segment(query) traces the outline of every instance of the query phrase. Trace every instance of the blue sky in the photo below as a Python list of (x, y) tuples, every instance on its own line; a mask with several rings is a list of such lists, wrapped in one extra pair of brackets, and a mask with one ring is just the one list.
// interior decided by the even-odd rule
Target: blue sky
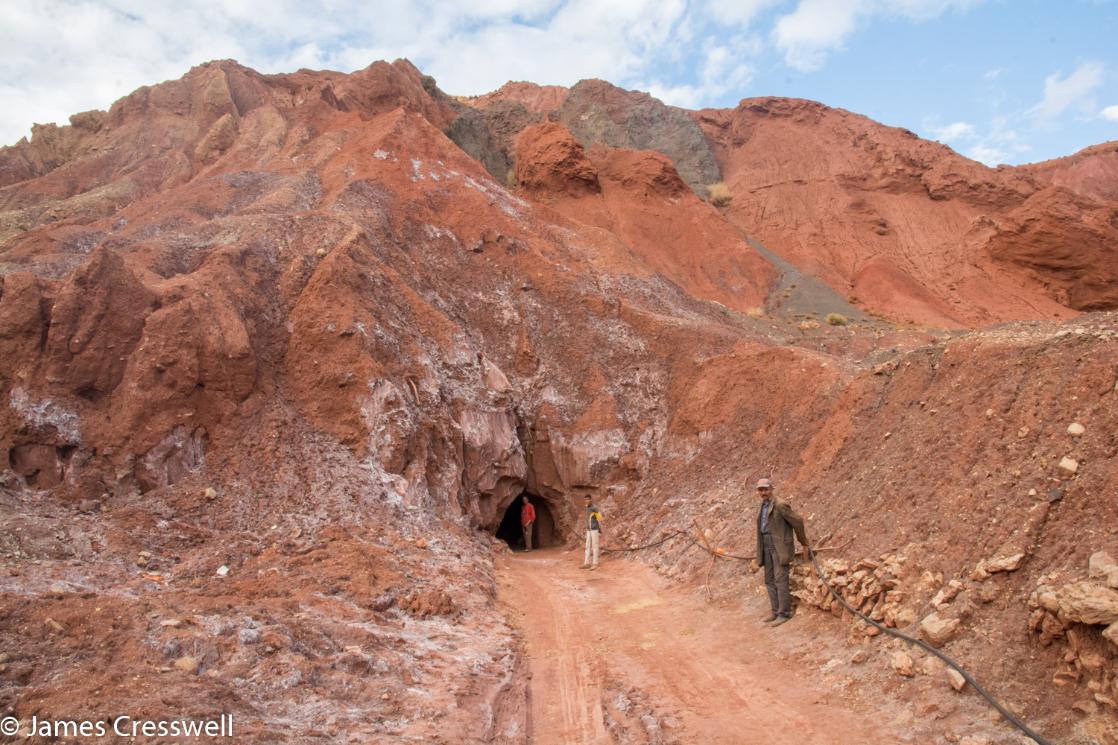
[(687, 107), (734, 106), (741, 97), (775, 95), (811, 98), (943, 141), (965, 155), (992, 164), (1029, 162), (1069, 154), (1088, 145), (1118, 138), (1118, 3), (1112, 0), (663, 0), (474, 0), (470, 4), (447, 0), (201, 0), (174, 2), (143, 0), (3, 0), (0, 15), (0, 143), (10, 143), (27, 134), (32, 122), (64, 122), (70, 113), (107, 106), (136, 87), (180, 76), (191, 66), (210, 59), (233, 58), (264, 72), (326, 68), (351, 71), (376, 60), (408, 57), (451, 94), (483, 93), (510, 79), (568, 85), (587, 77), (601, 77), (624, 87), (650, 91), (667, 102)]

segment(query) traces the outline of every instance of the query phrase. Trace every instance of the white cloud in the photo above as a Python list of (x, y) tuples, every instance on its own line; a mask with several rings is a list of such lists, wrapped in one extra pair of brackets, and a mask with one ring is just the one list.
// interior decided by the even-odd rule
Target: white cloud
[(992, 118), (986, 127), (980, 128), (966, 122), (955, 122), (939, 128), (932, 127), (928, 129), (941, 141), (956, 145), (967, 143), (970, 147), (964, 152), (970, 157), (991, 166), (1003, 163), (1020, 162), (1031, 147), (1027, 140), (1010, 124), (1022, 120), (1020, 116), (1010, 116), (999, 115)]
[(754, 72), (752, 66), (741, 63), (741, 57), (733, 48), (723, 45), (718, 45), (710, 48), (706, 54), (702, 71), (702, 81), (704, 86), (711, 94), (716, 95), (735, 90), (743, 90), (752, 79)]
[(928, 20), (938, 17), (948, 10), (959, 9), (964, 10), (981, 3), (984, 0), (883, 0), (879, 3), (880, 11), (918, 21)]
[(1094, 109), (1089, 97), (1103, 82), (1105, 68), (1101, 62), (1093, 61), (1082, 64), (1066, 77), (1061, 77), (1058, 72), (1045, 78), (1044, 95), (1041, 101), (1029, 112), (1042, 121), (1049, 121), (1064, 113), (1069, 108), (1076, 105)]
[(938, 140), (945, 143), (949, 143), (975, 138), (975, 129), (973, 125), (969, 123), (960, 121), (951, 123), (941, 127), (934, 127), (930, 130), (933, 136)]
[(682, 1), (659, 3), (649, 0), (633, 0), (627, 3), (602, 3), (589, 0), (579, 0), (562, 5), (545, 25), (537, 27), (505, 21), (486, 26), (471, 33), (452, 33), (437, 44), (428, 44), (408, 56), (436, 78), (443, 89), (453, 93), (478, 93), (497, 88), (511, 77), (546, 84), (571, 84), (582, 78), (599, 77), (620, 83), (632, 80), (643, 73), (650, 60), (660, 55), (671, 54), (678, 25), (684, 18), (686, 7)]
[(952, 147), (958, 152), (989, 165), (1021, 162), (1032, 148), (1027, 137), (1013, 126), (1028, 120), (1019, 113), (1012, 115), (995, 115), (985, 123), (976, 123), (962, 120), (941, 124), (934, 119), (925, 121), (922, 128), (927, 136)]
[(673, 106), (692, 109), (703, 108), (704, 94), (699, 87), (691, 85), (683, 85), (673, 86), (658, 82), (650, 82), (638, 87), (644, 89), (654, 97), (667, 104)]
[(894, 17), (918, 22), (932, 19), (951, 9), (964, 9), (977, 4), (983, 0), (801, 0), (795, 10), (779, 19), (773, 32), (774, 43), (784, 54), (787, 64), (802, 71), (812, 71), (821, 68), (831, 52), (841, 50), (846, 39), (864, 20), (874, 16)]
[(1112, 105), (1106, 107), (1099, 112), (1100, 117), (1107, 120), (1118, 122), (1118, 105)]
[(69, 114), (92, 108), (104, 108), (115, 99), (144, 84), (181, 76), (190, 65), (209, 59), (249, 56), (246, 50), (220, 20), (211, 25), (203, 13), (193, 13), (174, 19), (160, 12), (137, 16), (137, 9), (124, 2), (113, 5), (87, 1), (65, 3), (57, 1), (33, 2), (24, 1), (0, 3), (0, 48), (5, 49), (0, 67), (0, 143), (11, 142), (27, 132), (31, 122), (64, 122)]
[(754, 18), (764, 10), (779, 3), (782, 0), (707, 0), (704, 4), (707, 11), (714, 21), (737, 26), (748, 26)]
[(742, 95), (754, 75), (754, 68), (742, 60), (759, 51), (759, 41), (743, 37), (730, 44), (709, 44), (703, 55), (698, 84), (672, 85), (657, 81), (636, 85), (642, 89), (647, 89), (653, 96), (670, 105), (688, 108), (700, 108), (710, 105), (712, 101), (728, 94)]
[(995, 147), (985, 144), (980, 144), (973, 147), (969, 152), (970, 157), (989, 166), (994, 166), (1006, 162), (1009, 156), (1006, 152)]
[(854, 29), (857, 18), (870, 4), (864, 0), (802, 0), (795, 11), (779, 19), (774, 30), (774, 39), (777, 47), (784, 53), (786, 62), (791, 66), (802, 71), (810, 71), (820, 68), (830, 52), (841, 47), (844, 40)]

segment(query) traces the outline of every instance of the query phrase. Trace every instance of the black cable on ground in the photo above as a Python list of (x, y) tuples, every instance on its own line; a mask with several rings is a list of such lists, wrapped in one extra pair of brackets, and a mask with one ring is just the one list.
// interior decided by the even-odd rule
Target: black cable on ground
[(621, 548), (602, 548), (600, 553), (625, 553), (643, 550), (661, 545), (671, 539), (684, 534), (681, 530), (669, 534), (660, 540), (653, 543), (638, 546)]
[(976, 679), (946, 654), (927, 643), (871, 619), (849, 604), (831, 585), (825, 576), (813, 550), (809, 549), (815, 571), (832, 596), (845, 608), (865, 622), (870, 624), (887, 634), (919, 647), (932, 654), (956, 671), (1008, 721), (1040, 745), (1053, 745), (1050, 741), (1030, 728), (1026, 723), (1005, 707), (980, 685)]
[[(832, 586), (824, 574), (813, 549), (808, 548), (817, 575), (832, 596), (847, 610), (865, 622), (885, 633), (912, 645), (917, 646), (938, 658), (957, 672), (992, 706), (1009, 722), (1030, 738), (1040, 745), (1053, 745), (1053, 743), (1034, 731), (1022, 720), (998, 701), (969, 673), (947, 655), (924, 641), (907, 635), (873, 620), (849, 604)], [(713, 551), (694, 539), (691, 545), (696, 545), (713, 556), (747, 561), (753, 561), (754, 557), (739, 556)]]

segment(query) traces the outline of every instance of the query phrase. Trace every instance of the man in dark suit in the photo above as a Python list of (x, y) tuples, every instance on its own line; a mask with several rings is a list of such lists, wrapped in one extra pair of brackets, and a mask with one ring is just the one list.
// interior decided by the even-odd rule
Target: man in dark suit
[(789, 583), (789, 569), (795, 554), (793, 536), (799, 539), (805, 560), (810, 559), (810, 551), (804, 527), (804, 521), (787, 503), (775, 497), (771, 480), (764, 478), (759, 480), (756, 488), (762, 501), (757, 520), (757, 551), (754, 566), (758, 564), (764, 567), (764, 577), (771, 604), (771, 614), (763, 620), (775, 627), (787, 622), (792, 616), (791, 599)]

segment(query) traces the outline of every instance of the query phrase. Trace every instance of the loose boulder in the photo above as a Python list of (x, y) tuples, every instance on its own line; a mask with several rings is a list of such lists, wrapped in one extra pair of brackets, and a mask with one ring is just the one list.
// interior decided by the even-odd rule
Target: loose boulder
[(944, 618), (934, 611), (920, 622), (920, 630), (923, 637), (929, 642), (936, 646), (941, 646), (955, 636), (961, 624), (958, 619), (950, 619)]
[(965, 678), (959, 672), (952, 668), (947, 668), (946, 675), (948, 682), (955, 691), (961, 691), (966, 686), (967, 682)]
[(1089, 577), (1103, 579), (1106, 585), (1111, 588), (1118, 588), (1118, 563), (1107, 553), (1102, 550), (1091, 555), (1089, 562)]
[(1059, 462), (1057, 466), (1062, 475), (1069, 478), (1077, 473), (1079, 468), (1079, 462), (1069, 456), (1064, 456)]
[(998, 556), (991, 558), (981, 560), (976, 566), (972, 574), (972, 579), (979, 580), (984, 579), (991, 574), (1003, 572), (1009, 572), (1014, 571), (1019, 568), (1025, 557), (1025, 553), (1020, 552), (1009, 555)]
[(915, 668), (914, 663), (910, 655), (903, 651), (898, 650), (892, 654), (890, 663), (894, 670), (900, 675), (904, 677), (913, 677), (915, 674)]
[(1080, 581), (1063, 586), (1057, 593), (1057, 613), (1062, 620), (1088, 624), (1100, 624), (1109, 625), (1118, 622), (1118, 591), (1089, 581)]

